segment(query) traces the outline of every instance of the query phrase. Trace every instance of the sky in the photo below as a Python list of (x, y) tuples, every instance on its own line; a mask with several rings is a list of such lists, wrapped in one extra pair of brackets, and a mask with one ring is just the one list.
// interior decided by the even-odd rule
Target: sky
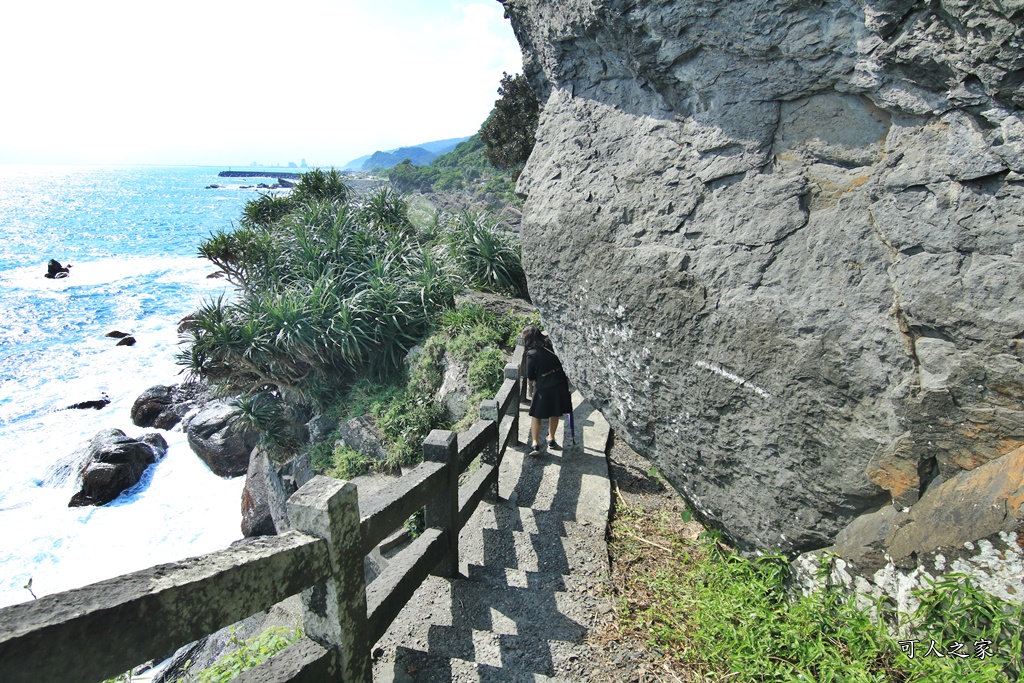
[(0, 20), (0, 164), (126, 164), (267, 165), (306, 161), (311, 166), (341, 165), (365, 153), (474, 134), (493, 106), (502, 72), (521, 72), (521, 51), (497, 0), (254, 0), (230, 3), (193, 0), (35, 0), (5, 3)]

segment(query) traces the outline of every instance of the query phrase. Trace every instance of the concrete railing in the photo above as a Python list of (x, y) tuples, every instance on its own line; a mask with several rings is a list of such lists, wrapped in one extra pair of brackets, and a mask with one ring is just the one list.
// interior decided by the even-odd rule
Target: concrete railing
[[(299, 641), (235, 680), (242, 683), (327, 682), (371, 682), (371, 649), (428, 575), (455, 576), (459, 566), (458, 537), (461, 529), (484, 497), (496, 496), (500, 462), (509, 444), (517, 444), (523, 348), (518, 345), (497, 396), (481, 405), (479, 421), (462, 434), (435, 429), (423, 443), (424, 462), (386, 488), (361, 501), (354, 483), (318, 476), (299, 489), (286, 503), (293, 529), (277, 536), (257, 538), (221, 551), (136, 572), (0, 610), (0, 679), (6, 683), (98, 683), (268, 608), (290, 596), (302, 592), (304, 635)], [(396, 557), (370, 585), (365, 582), (364, 557), (423, 507), (427, 529)], [(481, 462), (460, 488), (459, 477), (478, 455)]]

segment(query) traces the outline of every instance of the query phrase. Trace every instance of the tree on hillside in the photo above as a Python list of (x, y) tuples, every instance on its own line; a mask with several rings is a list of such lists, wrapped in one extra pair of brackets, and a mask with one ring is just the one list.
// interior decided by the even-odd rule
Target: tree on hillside
[(490, 115), (480, 130), (480, 136), (486, 146), (486, 157), (495, 168), (516, 169), (516, 177), (528, 158), (534, 146), (540, 111), (539, 103), (524, 74), (512, 76), (504, 72), (498, 91), (500, 97)]

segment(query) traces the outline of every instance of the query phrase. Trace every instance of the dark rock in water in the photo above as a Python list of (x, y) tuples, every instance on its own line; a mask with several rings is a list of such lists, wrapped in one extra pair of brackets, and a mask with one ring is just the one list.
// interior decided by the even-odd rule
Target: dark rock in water
[(132, 346), (136, 343), (136, 339), (132, 336), (128, 336), (121, 339), (115, 346)]
[(69, 501), (69, 507), (107, 504), (139, 481), (148, 466), (154, 463), (166, 453), (167, 443), (158, 435), (147, 435), (146, 441), (134, 439), (125, 435), (121, 430), (110, 429), (99, 432), (92, 440), (80, 472), (80, 488)]
[(348, 421), (338, 429), (339, 437), (339, 442), (347, 446), (353, 450), (372, 460), (381, 461), (386, 460), (386, 453), (380, 438), (380, 434), (370, 418), (363, 416), (358, 416)]
[(221, 186), (217, 184), (212, 184), (207, 186), (206, 185), (205, 189), (221, 189), (222, 186)]
[(120, 339), (125, 338), (130, 336), (130, 334), (118, 330), (114, 330), (104, 335), (109, 338), (115, 338)]
[(158, 460), (164, 457), (168, 448), (168, 444), (162, 435), (152, 431), (141, 436), (138, 440), (150, 446), (153, 450)]
[(98, 410), (104, 408), (111, 402), (109, 398), (105, 396), (103, 398), (95, 400), (89, 400), (70, 405), (65, 408), (66, 410), (79, 409), (94, 409)]
[(187, 416), (183, 423), (191, 448), (208, 466), (217, 475), (223, 477), (233, 477), (245, 474), (248, 468), (250, 454), (258, 441), (258, 436), (255, 431), (237, 424), (234, 419), (235, 410), (222, 401), (216, 400), (208, 403), (199, 410)]
[(132, 423), (140, 427), (153, 427), (170, 430), (191, 410), (211, 400), (212, 392), (206, 384), (199, 382), (188, 382), (183, 384), (170, 386), (156, 385), (144, 391), (135, 401), (131, 410)]
[(47, 273), (43, 276), (50, 279), (61, 279), (67, 277), (70, 273), (71, 264), (64, 266), (59, 262), (53, 259), (48, 262)]
[(178, 334), (180, 335), (190, 331), (195, 328), (198, 320), (195, 313), (186, 316), (179, 320), (177, 330)]
[(180, 415), (167, 426), (158, 423), (162, 414), (172, 406), (172, 393), (173, 389), (171, 386), (157, 385), (147, 389), (136, 398), (131, 410), (131, 418), (134, 425), (141, 427), (158, 427), (167, 430), (179, 421), (181, 417)]
[[(207, 279), (216, 279), (225, 277), (224, 273), (220, 271), (216, 271), (207, 275)], [(180, 332), (180, 326), (179, 329)]]
[(241, 529), (244, 537), (248, 537), (277, 534), (271, 510), (269, 486), (267, 474), (268, 459), (254, 454), (250, 459), (245, 486), (243, 490), (241, 506), (242, 516)]

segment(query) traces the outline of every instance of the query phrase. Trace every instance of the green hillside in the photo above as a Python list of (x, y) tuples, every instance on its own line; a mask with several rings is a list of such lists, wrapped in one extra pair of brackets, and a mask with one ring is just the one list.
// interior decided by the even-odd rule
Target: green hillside
[(414, 160), (406, 159), (385, 173), (399, 191), (440, 192), (465, 192), (482, 198), (493, 194), (492, 203), (517, 205), (521, 203), (514, 193), (516, 172), (495, 169), (485, 157), (485, 146), (478, 133), (456, 147), (453, 151), (435, 158), (430, 165), (415, 165)]

